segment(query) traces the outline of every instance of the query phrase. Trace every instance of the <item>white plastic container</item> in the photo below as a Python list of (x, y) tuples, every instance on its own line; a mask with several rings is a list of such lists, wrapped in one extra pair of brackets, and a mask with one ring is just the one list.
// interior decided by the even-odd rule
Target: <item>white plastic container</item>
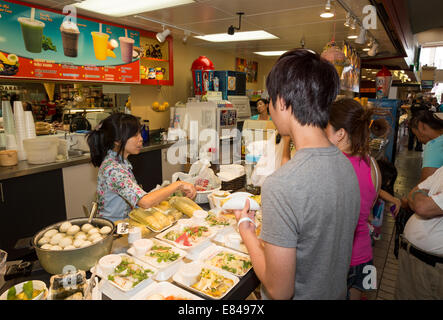
[(23, 139), (23, 144), (27, 157), (28, 163), (33, 164), (42, 164), (55, 162), (58, 152), (59, 139), (55, 137), (46, 137), (42, 138)]

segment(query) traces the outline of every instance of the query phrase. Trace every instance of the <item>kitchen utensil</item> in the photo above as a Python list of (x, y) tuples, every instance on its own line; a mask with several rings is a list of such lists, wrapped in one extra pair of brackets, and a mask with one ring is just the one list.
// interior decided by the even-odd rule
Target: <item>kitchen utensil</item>
[(17, 152), (16, 150), (2, 150), (4, 151), (0, 151), (0, 166), (13, 166), (17, 164), (18, 163), (18, 159)]
[[(59, 229), (60, 225), (66, 221), (58, 222), (47, 227), (38, 232), (33, 238), (31, 242), (36, 251), (37, 256), (41, 265), (48, 273), (55, 274), (63, 274), (63, 269), (69, 265), (73, 266), (78, 270), (88, 270), (93, 267), (97, 260), (111, 252), (113, 237), (116, 228), (113, 222), (107, 219), (101, 218), (94, 218), (91, 224), (98, 228), (108, 226), (112, 229), (110, 233), (106, 235), (103, 239), (86, 247), (69, 250), (62, 250), (54, 251), (42, 249), (37, 245), (39, 240), (41, 239), (46, 232), (52, 229)], [(88, 222), (88, 218), (76, 218), (67, 220), (73, 225), (78, 225), (80, 226)]]
[(95, 202), (93, 202), (93, 204), (90, 215), (89, 216), (88, 223), (91, 223), (94, 216), (97, 211), (97, 203)]

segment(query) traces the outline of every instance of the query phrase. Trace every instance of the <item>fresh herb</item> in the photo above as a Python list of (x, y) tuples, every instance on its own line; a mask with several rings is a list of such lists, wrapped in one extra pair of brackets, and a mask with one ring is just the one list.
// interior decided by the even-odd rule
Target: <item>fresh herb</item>
[(252, 264), (251, 262), (247, 260), (243, 260), (243, 269), (246, 270), (253, 265)]
[(237, 270), (234, 268), (232, 268), (228, 266), (224, 265), (223, 267), (222, 265), (222, 269), (235, 274), (237, 273)]
[(113, 275), (109, 275), (108, 278), (108, 280), (113, 281), (115, 281), (115, 279)]
[(31, 300), (33, 296), (33, 290), (34, 292), (33, 286), (33, 282), (31, 281), (27, 281), (23, 286), (23, 291), (29, 300)]
[(56, 46), (52, 43), (52, 39), (49, 37), (45, 37), (47, 36), (43, 35), (42, 42), (42, 47), (45, 51), (49, 50), (57, 52), (57, 50)]
[(8, 290), (7, 299), (8, 300), (16, 300), (16, 290), (14, 285), (13, 287), (12, 287)]

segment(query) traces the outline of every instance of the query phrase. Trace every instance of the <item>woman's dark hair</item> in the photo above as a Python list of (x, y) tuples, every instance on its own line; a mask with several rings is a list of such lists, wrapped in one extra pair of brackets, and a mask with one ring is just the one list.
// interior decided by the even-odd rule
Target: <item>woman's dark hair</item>
[(381, 173), (382, 178), (381, 189), (391, 194), (392, 195), (394, 195), (394, 187), (395, 183), (398, 173), (396, 168), (392, 163), (385, 159), (380, 159), (376, 161), (378, 165)]
[(261, 101), (265, 104), (267, 109), (266, 109), (269, 114), (269, 101), (267, 99), (261, 98), (256, 101), (256, 105), (259, 105), (257, 104)]
[(334, 101), (339, 91), (340, 80), (335, 67), (330, 63), (312, 51), (304, 49), (294, 49), (283, 54), (277, 61), (268, 75), (266, 81), (266, 86), (270, 97), (275, 109), (277, 98), (282, 98), (285, 104), (286, 108), (291, 108), (291, 112), (301, 125), (311, 125), (322, 128), (326, 127), (328, 122), (331, 103)]
[(351, 155), (357, 155), (366, 160), (369, 153), (370, 122), (374, 110), (365, 108), (359, 103), (352, 99), (347, 98), (336, 101), (332, 104), (329, 121), (331, 125), (336, 131), (342, 128), (347, 132), (351, 143)]
[(137, 118), (132, 115), (121, 113), (115, 113), (100, 122), (98, 126), (87, 135), (87, 140), (90, 150), (92, 164), (96, 167), (100, 167), (100, 166), (107, 154), (108, 150), (115, 148), (115, 142), (119, 142), (120, 146), (117, 153), (123, 158), (124, 151), (128, 139), (136, 135), (140, 130), (140, 124)]
[(411, 120), (410, 123), (410, 127), (416, 129), (418, 128), (418, 122), (421, 122), (427, 125), (431, 128), (435, 130), (443, 130), (443, 120), (442, 120), (435, 116), (433, 112), (426, 110), (422, 110), (418, 112), (417, 112)]

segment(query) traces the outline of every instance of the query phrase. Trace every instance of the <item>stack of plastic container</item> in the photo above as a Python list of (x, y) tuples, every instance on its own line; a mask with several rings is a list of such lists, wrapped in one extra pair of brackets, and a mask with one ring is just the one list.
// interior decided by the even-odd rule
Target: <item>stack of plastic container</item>
[(26, 131), (25, 134), (26, 138), (35, 138), (36, 136), (36, 132), (35, 125), (32, 113), (32, 111), (26, 111), (24, 112), (25, 118), (25, 127)]
[(14, 101), (14, 111), (15, 129), (15, 133), (17, 146), (17, 150), (18, 158), (21, 162), (21, 160), (26, 160), (26, 153), (23, 146), (23, 139), (26, 139), (25, 115), (21, 101)]

